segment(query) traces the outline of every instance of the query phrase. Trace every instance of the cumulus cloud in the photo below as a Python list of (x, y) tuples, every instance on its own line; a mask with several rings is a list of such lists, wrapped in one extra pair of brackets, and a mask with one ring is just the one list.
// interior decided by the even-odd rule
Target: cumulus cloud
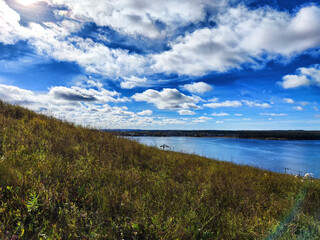
[(283, 100), (285, 103), (294, 104), (294, 100), (290, 98), (283, 98)]
[(93, 3), (83, 0), (46, 0), (55, 9), (61, 9), (62, 6), (66, 8), (62, 11), (58, 10), (54, 11), (61, 21), (37, 23), (32, 22), (24, 26), (19, 23), (21, 19), (18, 13), (9, 7), (4, 0), (0, 0), (0, 18), (4, 20), (0, 22), (0, 42), (7, 44), (13, 44), (20, 40), (26, 40), (40, 55), (62, 61), (75, 62), (87, 72), (114, 78), (128, 78), (120, 85), (124, 88), (131, 88), (142, 85), (145, 78), (135, 79), (132, 76), (138, 76), (152, 72), (149, 67), (152, 61), (152, 55), (135, 54), (120, 48), (110, 48), (103, 44), (98, 42), (94, 42), (92, 39), (79, 37), (77, 34), (88, 22), (94, 22), (99, 26), (103, 27), (108, 26), (121, 33), (133, 36), (144, 36), (152, 38), (164, 37), (168, 31), (173, 33), (176, 28), (201, 21), (205, 18), (208, 9), (227, 5), (225, 0), (212, 1), (206, 0), (190, 0), (182, 2), (178, 0), (164, 0), (146, 1), (142, 0), (134, 1), (129, 0), (117, 1), (110, 1), (98, 0)]
[(127, 50), (117, 49), (112, 49), (100, 43), (95, 42), (90, 39), (85, 39), (78, 37), (74, 37), (70, 38), (69, 35), (64, 37), (60, 33), (64, 31), (64, 28), (55, 29), (55, 26), (48, 26), (44, 27), (36, 24), (32, 24), (29, 30), (38, 33), (29, 40), (29, 43), (34, 46), (39, 55), (47, 56), (60, 61), (65, 61), (74, 62), (85, 69), (88, 73), (92, 73), (115, 78), (131, 75), (139, 74), (144, 71), (145, 59), (144, 57), (134, 53), (130, 54)]
[(213, 118), (203, 116), (198, 118), (197, 118), (193, 120), (192, 119), (192, 123), (205, 123), (212, 119)]
[(246, 100), (242, 100), (242, 102), (246, 104), (247, 106), (251, 107), (255, 107), (270, 108), (271, 106), (271, 105), (267, 103), (259, 103), (251, 101)]
[(37, 94), (35, 92), (19, 88), (15, 86), (4, 85), (0, 85), (0, 98), (13, 103), (24, 105), (38, 105), (52, 103), (57, 104), (74, 105), (81, 102), (84, 103), (97, 103), (102, 104), (110, 102), (126, 102), (130, 101), (127, 97), (121, 98), (120, 93), (115, 91), (111, 91), (101, 88), (99, 91), (91, 88), (83, 88), (75, 86), (69, 87), (71, 88), (66, 87), (58, 86), (50, 88), (48, 93), (44, 94), (41, 93)]
[(195, 115), (196, 113), (194, 111), (188, 110), (180, 110), (178, 111), (179, 115)]
[(300, 106), (296, 106), (294, 107), (293, 108), (293, 109), (299, 111), (303, 111), (303, 108)]
[(147, 84), (147, 79), (146, 77), (142, 78), (136, 77), (137, 76), (133, 76), (129, 77), (125, 77), (123, 78), (124, 80), (125, 81), (121, 82), (121, 88), (126, 89), (131, 89), (138, 86), (145, 86), (146, 82)]
[(289, 114), (281, 113), (260, 113), (260, 115), (265, 116), (286, 116)]
[(146, 110), (142, 111), (138, 113), (137, 114), (137, 115), (144, 116), (149, 116), (153, 114), (153, 111), (151, 110)]
[(287, 75), (283, 77), (283, 81), (282, 84), (283, 88), (287, 89), (290, 88), (294, 88), (302, 86), (306, 86), (310, 85), (310, 82), (306, 76), (302, 75), (303, 76), (293, 75)]
[[(59, 21), (38, 23), (32, 22), (27, 25), (20, 25), (20, 15), (10, 8), (5, 1), (0, 0), (0, 16), (2, 20), (0, 24), (0, 42), (6, 44), (13, 44), (20, 40), (24, 40), (37, 51), (39, 55), (61, 61), (75, 62), (87, 72), (109, 77), (113, 79), (124, 79), (120, 87), (128, 89), (145, 84), (145, 77), (136, 77), (157, 73), (177, 73), (183, 75), (199, 76), (213, 71), (223, 72), (233, 68), (239, 68), (243, 65), (256, 67), (268, 61), (283, 58), (288, 59), (309, 49), (320, 48), (320, 9), (317, 5), (303, 7), (293, 15), (268, 8), (249, 9), (241, 5), (235, 8), (227, 7), (230, 1), (224, 0), (211, 1), (207, 0), (189, 0), (181, 2), (180, 0), (156, 0), (152, 1), (138, 0), (108, 1), (98, 0), (93, 3), (85, 0), (47, 0), (61, 18)], [(160, 40), (169, 45), (169, 50), (156, 54), (140, 54), (119, 48), (112, 48), (88, 38), (84, 38), (76, 35), (89, 22), (94, 22), (100, 27), (110, 27), (119, 33), (137, 37), (147, 37)], [(204, 20), (208, 12), (216, 24), (213, 28), (206, 27), (181, 36), (168, 43), (168, 39), (176, 34), (175, 30), (191, 23), (198, 23)], [(288, 88), (308, 84), (304, 76), (286, 77), (284, 87)], [(199, 83), (191, 90), (200, 93), (209, 91), (209, 87)], [(65, 9), (60, 12), (61, 6)]]
[[(84, 84), (86, 84), (90, 87), (95, 87), (100, 90), (102, 89), (103, 85), (100, 81), (97, 81), (89, 80)], [(91, 79), (91, 77), (88, 78)], [(80, 83), (79, 83), (80, 85), (82, 84)], [(115, 93), (114, 95), (116, 95)]]
[(226, 100), (228, 101), (220, 102), (216, 102), (205, 104), (203, 105), (206, 107), (212, 108), (229, 107), (241, 107), (242, 105), (243, 104), (239, 101), (232, 101)]
[(57, 87), (53, 87), (51, 88), (49, 93), (53, 98), (61, 100), (73, 101), (92, 102), (98, 102), (102, 103), (107, 102), (126, 102), (130, 100), (127, 98), (120, 98), (120, 94), (115, 91), (110, 91), (103, 88), (99, 90), (100, 91), (90, 88), (92, 89), (87, 89), (74, 86), (70, 88), (58, 86)]
[(186, 124), (186, 121), (182, 120), (183, 119), (169, 118), (159, 118), (160, 120), (155, 121), (155, 126), (162, 125), (166, 126), (167, 128), (168, 126), (169, 125), (177, 125)]
[[(15, 103), (26, 107), (36, 111), (41, 111), (45, 110), (56, 117), (66, 119), (81, 124), (86, 125), (87, 120), (86, 120), (85, 116), (92, 113), (97, 117), (96, 112), (103, 112), (108, 113), (112, 111), (119, 112), (120, 108), (123, 113), (125, 113), (127, 109), (118, 107), (112, 108), (106, 104), (110, 99), (105, 99), (106, 102), (99, 102), (100, 104), (94, 104), (100, 96), (95, 97), (94, 95), (83, 95), (86, 91), (86, 89), (58, 87), (51, 88), (49, 92), (45, 93), (35, 93), (35, 92), (19, 88), (15, 86), (1, 85), (0, 88), (0, 98), (5, 100), (11, 103)], [(100, 103), (104, 103), (102, 107)], [(93, 124), (93, 117), (92, 119), (91, 118)], [(81, 112), (84, 114), (79, 114)]]
[(306, 101), (302, 101), (298, 103), (301, 104), (299, 105), (306, 106), (310, 104), (311, 103)]
[(233, 68), (240, 68), (244, 63), (249, 64), (254, 67), (273, 59), (277, 60), (279, 57), (289, 59), (294, 56), (303, 52), (308, 49), (319, 48), (320, 44), (320, 8), (317, 6), (308, 6), (300, 9), (296, 14), (292, 15), (286, 12), (281, 12), (268, 8), (259, 8), (255, 10), (250, 10), (243, 6), (239, 6), (236, 8), (232, 8), (228, 11), (219, 15), (216, 20), (218, 26), (214, 28), (205, 28), (197, 30), (178, 39), (171, 44), (171, 50), (154, 56), (156, 63), (154, 68), (160, 71), (185, 75), (199, 76), (212, 71), (223, 72)]
[(38, 99), (32, 91), (21, 89), (15, 86), (11, 86), (0, 84), (0, 98), (15, 104), (30, 103), (36, 102), (39, 100)]
[[(126, 50), (120, 49), (112, 49), (101, 43), (95, 42), (90, 39), (85, 39), (73, 35), (82, 29), (85, 23), (74, 19), (68, 19), (57, 22), (44, 22), (40, 24), (32, 22), (25, 26), (20, 25), (20, 18), (19, 14), (10, 8), (5, 1), (0, 0), (0, 18), (5, 20), (0, 22), (0, 42), (6, 44), (13, 44), (20, 40), (27, 40), (30, 45), (34, 48), (39, 55), (46, 57), (52, 58), (59, 61), (65, 61), (74, 62), (85, 69), (89, 73), (93, 73), (114, 78), (122, 77), (130, 75), (137, 75), (146, 71), (145, 67), (147, 59), (143, 56), (134, 53), (130, 53)], [(89, 5), (96, 6), (89, 2)]]
[(151, 89), (147, 90), (144, 92), (135, 94), (132, 98), (136, 101), (144, 101), (149, 103), (153, 103), (158, 109), (168, 109), (172, 110), (179, 109), (199, 109), (200, 107), (196, 105), (200, 100), (200, 99), (194, 96), (187, 96), (183, 94), (176, 89), (172, 89), (166, 88), (161, 91), (161, 92)]
[(183, 88), (192, 93), (202, 94), (213, 90), (213, 87), (210, 85), (204, 82), (196, 82), (198, 83), (187, 84), (183, 85)]
[(92, 95), (85, 93), (82, 90), (84, 89), (78, 89), (62, 87), (55, 87), (50, 90), (50, 95), (51, 93), (54, 97), (54, 98), (66, 100), (71, 101), (97, 101), (97, 99)]
[[(186, 26), (191, 23), (196, 23), (205, 19), (206, 14), (206, 10), (214, 8), (222, 7), (227, 5), (228, 1), (222, 0), (217, 0), (213, 1), (207, 0), (187, 0), (183, 1), (177, 0), (155, 0), (151, 1), (141, 0), (120, 0), (122, 1), (96, 0), (93, 5), (90, 1), (82, 0), (48, 0), (51, 5), (59, 6), (63, 5), (69, 9), (69, 17), (75, 18), (79, 21), (87, 21), (96, 23), (99, 26), (108, 26), (123, 34), (133, 36), (142, 36), (152, 38), (164, 37), (166, 34), (171, 32), (178, 27)], [(159, 22), (163, 24), (163, 26), (159, 27)]]
[(216, 113), (216, 112), (210, 115), (220, 117), (226, 116), (229, 116), (229, 114), (224, 112)]
[(215, 97), (207, 100), (209, 101), (207, 102), (218, 102), (219, 100), (219, 98)]
[[(81, 93), (74, 91), (78, 88), (67, 88), (53, 87), (47, 92), (43, 92), (39, 93), (19, 88), (19, 87), (0, 84), (0, 98), (9, 102), (23, 106), (35, 111), (69, 121), (79, 125), (105, 129), (120, 128), (139, 128), (148, 126), (154, 128), (160, 126), (173, 127), (177, 125), (186, 124), (187, 122), (182, 119), (169, 118), (165, 117), (151, 117), (153, 111), (149, 110), (142, 111), (136, 114), (128, 109), (126, 106), (111, 106), (106, 102), (102, 102), (99, 96), (93, 95), (90, 97), (96, 97), (97, 101), (87, 101), (86, 97), (83, 100), (83, 93), (78, 89)], [(60, 94), (67, 94), (67, 97), (59, 95)], [(74, 97), (72, 97), (76, 93), (80, 94)], [(59, 92), (58, 97), (55, 95)]]
[(17, 41), (21, 39), (25, 39), (28, 37), (28, 33), (25, 29), (25, 28), (21, 27), (19, 23), (21, 19), (19, 14), (9, 7), (4, 0), (0, 0), (0, 20), (1, 18), (0, 27), (0, 42), (6, 44), (13, 44), (17, 42)]
[(287, 89), (291, 88), (295, 88), (303, 86), (316, 85), (320, 86), (320, 64), (316, 64), (306, 68), (305, 67), (299, 68), (296, 70), (297, 74), (295, 75), (287, 75), (283, 77), (283, 81), (279, 83), (283, 88)]

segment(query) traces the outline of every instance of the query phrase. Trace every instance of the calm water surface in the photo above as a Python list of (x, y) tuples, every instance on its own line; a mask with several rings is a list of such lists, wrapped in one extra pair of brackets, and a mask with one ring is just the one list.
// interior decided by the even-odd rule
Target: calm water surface
[(204, 137), (200, 138), (190, 137), (132, 137), (132, 138), (146, 145), (158, 147), (163, 144), (167, 144), (170, 150), (181, 152), (190, 153), (226, 161), (230, 161), (239, 164), (249, 165), (277, 172), (286, 172), (292, 174), (298, 174), (313, 173), (315, 177), (320, 178), (320, 140), (287, 141), (269, 140), (243, 139), (221, 138), (210, 138)]

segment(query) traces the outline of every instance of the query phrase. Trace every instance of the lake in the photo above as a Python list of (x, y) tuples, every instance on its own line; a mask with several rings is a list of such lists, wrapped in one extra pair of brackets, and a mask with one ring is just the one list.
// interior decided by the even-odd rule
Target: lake
[(244, 165), (249, 165), (277, 172), (303, 175), (306, 173), (313, 173), (314, 177), (320, 178), (320, 140), (300, 140), (292, 141), (270, 140), (243, 139), (231, 138), (215, 138), (203, 137), (199, 138), (193, 137), (130, 137), (130, 139), (134, 139), (143, 144), (150, 146), (160, 147), (163, 143), (169, 146), (168, 150), (189, 153), (231, 162)]

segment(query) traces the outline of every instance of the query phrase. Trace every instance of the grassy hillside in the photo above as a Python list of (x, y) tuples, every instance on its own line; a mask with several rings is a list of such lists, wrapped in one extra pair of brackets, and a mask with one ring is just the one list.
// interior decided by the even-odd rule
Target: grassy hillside
[(196, 156), (159, 150), (141, 145), (135, 142), (120, 138), (110, 133), (87, 129), (37, 114), (27, 110), (0, 102), (0, 239), (149, 239), (311, 239), (320, 237), (320, 182), (316, 180), (297, 178), (293, 176), (269, 172), (245, 166), (237, 166), (230, 163), (216, 161)]

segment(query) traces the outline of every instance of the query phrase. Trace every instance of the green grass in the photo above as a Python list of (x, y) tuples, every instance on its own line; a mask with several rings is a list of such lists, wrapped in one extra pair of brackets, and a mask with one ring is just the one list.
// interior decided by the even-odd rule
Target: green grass
[(320, 181), (265, 171), (246, 166), (238, 166), (230, 163), (217, 161), (193, 155), (158, 150), (126, 139), (120, 138), (110, 133), (87, 129), (34, 113), (25, 109), (0, 102), (0, 239), (265, 239), (320, 239)]

